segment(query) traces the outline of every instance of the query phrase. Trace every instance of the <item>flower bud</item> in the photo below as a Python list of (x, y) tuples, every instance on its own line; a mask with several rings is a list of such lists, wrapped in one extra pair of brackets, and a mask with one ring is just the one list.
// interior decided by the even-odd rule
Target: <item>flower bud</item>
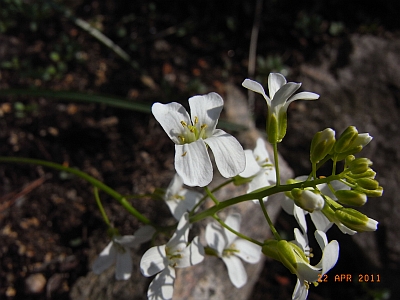
[(348, 164), (348, 167), (353, 174), (358, 174), (363, 173), (369, 170), (369, 166), (373, 165), (372, 164), (372, 161), (367, 158), (357, 158), (353, 160)]
[(378, 222), (370, 218), (358, 211), (350, 208), (343, 208), (335, 211), (335, 217), (344, 225), (352, 230), (360, 232), (369, 231), (376, 231)]
[(327, 128), (322, 131), (318, 132), (315, 134), (311, 143), (310, 154), (310, 159), (312, 163), (317, 163), (323, 159), (324, 158), (330, 153), (332, 149), (335, 144), (335, 131), (329, 128)]
[(291, 191), (291, 193), (293, 198), (296, 205), (305, 210), (311, 213), (315, 210), (320, 210), (323, 208), (324, 204), (324, 200), (320, 194), (317, 194), (310, 190), (304, 190), (302, 189), (296, 188)]
[(356, 138), (357, 138), (358, 134), (357, 128), (353, 126), (349, 126), (340, 136), (337, 141), (335, 145), (334, 150), (336, 153), (343, 153), (348, 151), (349, 147)]
[(358, 187), (355, 189), (365, 194), (369, 197), (378, 197), (382, 196), (383, 192), (383, 188), (380, 186), (374, 190), (370, 190), (359, 187)]
[(348, 205), (358, 206), (362, 206), (363, 205), (367, 202), (367, 198), (365, 194), (358, 191), (352, 190), (339, 190), (335, 192), (335, 195), (340, 203)]
[(369, 178), (361, 178), (356, 180), (357, 185), (365, 189), (370, 190), (375, 190), (379, 187), (379, 183), (377, 180)]
[(377, 173), (370, 168), (365, 172), (356, 174), (350, 173), (348, 173), (348, 176), (355, 180), (359, 179), (360, 178), (369, 178), (374, 179)]

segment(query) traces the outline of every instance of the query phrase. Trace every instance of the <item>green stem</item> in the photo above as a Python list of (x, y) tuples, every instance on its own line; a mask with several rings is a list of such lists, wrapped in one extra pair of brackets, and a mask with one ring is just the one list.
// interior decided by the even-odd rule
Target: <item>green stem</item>
[(245, 235), (239, 232), (234, 230), (234, 229), (230, 227), (226, 224), (216, 215), (214, 215), (213, 218), (222, 226), (234, 234), (241, 238), (249, 241), (262, 247), (263, 245), (264, 244), (260, 242)]
[(96, 202), (99, 208), (101, 214), (104, 220), (108, 227), (111, 227), (111, 224), (109, 220), (102, 204), (99, 196), (98, 189), (97, 187), (94, 187), (94, 194)]
[(274, 155), (275, 168), (276, 176), (276, 185), (279, 186), (280, 184), (280, 180), (279, 163), (278, 147), (277, 145), (279, 144), (275, 143), (273, 145), (272, 143)]
[(261, 197), (260, 199), (258, 199), (258, 200), (263, 212), (266, 219), (274, 236), (278, 241), (282, 239), (281, 238), (279, 234), (274, 226), (272, 221), (269, 216), (265, 206), (264, 202)]
[(341, 175), (333, 175), (326, 177), (313, 180), (284, 185), (270, 187), (258, 190), (251, 193), (245, 194), (222, 202), (206, 210), (196, 214), (190, 217), (190, 222), (193, 223), (214, 215), (219, 211), (225, 208), (245, 201), (261, 199), (271, 195), (283, 192), (290, 191), (295, 188), (313, 187), (319, 184), (328, 183), (332, 181), (341, 179)]
[(209, 189), (210, 188), (206, 187), (204, 188), (207, 194), (210, 198), (215, 204), (216, 205), (220, 204), (219, 203), (219, 202), (212, 193)]
[(22, 163), (29, 164), (40, 165), (58, 170), (67, 172), (75, 175), (87, 181), (99, 189), (102, 190), (115, 199), (131, 214), (137, 218), (137, 219), (145, 224), (149, 225), (153, 225), (150, 220), (140, 213), (120, 194), (113, 189), (91, 176), (77, 169), (63, 166), (59, 164), (42, 160), (36, 159), (27, 158), (11, 157), (0, 157), (0, 162), (11, 163)]

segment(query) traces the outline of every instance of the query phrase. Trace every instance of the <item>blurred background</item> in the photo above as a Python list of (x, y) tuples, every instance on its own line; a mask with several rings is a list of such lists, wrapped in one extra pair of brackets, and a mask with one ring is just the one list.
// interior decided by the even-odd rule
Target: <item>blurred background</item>
[[(189, 96), (215, 91), (225, 96), (228, 82), (241, 89), (242, 80), (249, 77), (266, 85), (269, 72), (281, 72), (291, 81), (302, 82), (304, 90), (320, 93), (322, 99), (311, 103), (294, 102), (289, 108), (289, 132), (279, 149), (297, 177), (309, 173), (308, 154), (310, 141), (314, 133), (329, 126), (339, 133), (351, 124), (363, 132), (369, 132), (374, 138), (366, 153), (372, 160), (385, 193), (382, 198), (370, 200), (363, 212), (380, 222), (378, 232), (360, 234), (355, 238), (341, 234), (334, 228), (329, 231), (328, 239), (338, 239), (341, 246), (340, 262), (328, 275), (330, 280), (311, 290), (309, 299), (397, 299), (399, 288), (400, 243), (398, 230), (400, 209), (397, 199), (399, 146), (398, 124), (400, 101), (400, 1), (327, 1), (292, 1), (286, 0), (222, 1), (110, 1), (76, 0), (66, 1), (0, 0), (0, 156), (14, 156), (44, 159), (79, 168), (126, 194), (153, 192), (155, 185), (166, 187), (173, 172), (173, 145), (149, 113), (152, 102), (180, 102), (186, 106)], [(90, 255), (100, 251), (107, 238), (104, 234), (105, 228), (86, 183), (65, 174), (32, 166), (0, 164), (0, 299), (68, 299), (77, 279), (90, 271)], [(268, 261), (253, 291), (252, 299), (289, 299), (296, 280), (281, 264)], [(127, 234), (139, 224), (104, 196), (113, 223)], [(256, 96), (248, 103), (256, 124), (263, 131), (265, 124), (265, 101)], [(150, 218), (165, 218), (168, 211), (153, 202), (145, 200), (134, 204)], [(290, 237), (294, 225), (293, 218), (283, 214), (276, 226)], [(335, 274), (352, 274), (352, 282), (334, 282)], [(359, 275), (370, 275), (367, 280), (358, 283)], [(234, 133), (239, 129), (227, 126)]]

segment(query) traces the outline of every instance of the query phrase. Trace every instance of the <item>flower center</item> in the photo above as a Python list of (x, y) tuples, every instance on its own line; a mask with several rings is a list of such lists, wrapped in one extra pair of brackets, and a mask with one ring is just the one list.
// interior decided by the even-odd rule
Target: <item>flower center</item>
[(230, 257), (231, 256), (236, 254), (234, 253), (238, 253), (241, 251), (237, 249), (236, 248), (234, 244), (233, 244), (227, 248), (224, 249), (222, 255), (226, 257)]
[(169, 263), (170, 266), (175, 268), (178, 263), (179, 260), (183, 257), (179, 250), (178, 250), (174, 252), (170, 253), (170, 248), (169, 250), (166, 246), (165, 252), (166, 250), (166, 253)]
[(178, 136), (178, 137), (181, 142), (181, 144), (184, 144), (191, 143), (201, 138), (201, 139), (205, 139), (207, 137), (205, 129), (207, 128), (207, 124), (198, 125), (199, 121), (197, 115), (194, 119), (194, 125), (187, 124), (186, 122), (182, 120), (181, 122), (180, 122), (183, 128), (182, 134)]

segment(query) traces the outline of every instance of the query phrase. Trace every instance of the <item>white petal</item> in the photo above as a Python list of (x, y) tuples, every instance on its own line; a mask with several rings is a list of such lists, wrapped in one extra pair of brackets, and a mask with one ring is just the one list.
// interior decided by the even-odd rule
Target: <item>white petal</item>
[(311, 282), (314, 282), (318, 280), (320, 272), (321, 272), (321, 268), (315, 267), (307, 263), (302, 262), (298, 262), (296, 267), (299, 280), (303, 281), (304, 280)]
[(125, 252), (121, 253), (118, 253), (116, 259), (116, 268), (115, 275), (117, 280), (126, 280), (130, 278), (131, 277), (132, 269), (132, 261), (131, 254), (128, 248), (124, 247)]
[(211, 182), (213, 175), (213, 170), (210, 158), (203, 140), (201, 139), (196, 141), (189, 144), (175, 145), (175, 168), (178, 174), (182, 177), (184, 184), (191, 186), (198, 186), (203, 187), (207, 185)]
[(321, 261), (322, 267), (322, 274), (326, 274), (329, 270), (333, 268), (337, 262), (339, 255), (339, 243), (335, 240), (333, 240), (325, 247)]
[(303, 251), (305, 253), (308, 246), (308, 239), (306, 233), (303, 236), (303, 233), (297, 228), (295, 228), (294, 231), (295, 240), (300, 247)]
[(333, 223), (329, 221), (325, 215), (320, 211), (314, 211), (314, 212), (310, 214), (311, 219), (315, 226), (317, 230), (320, 230), (326, 232), (333, 224)]
[(235, 252), (235, 255), (239, 257), (243, 260), (249, 263), (253, 264), (258, 263), (261, 257), (261, 247), (253, 243), (243, 239), (238, 239), (234, 241), (235, 248), (240, 252)]
[(114, 242), (115, 242), (125, 247), (128, 247), (133, 248), (138, 246), (141, 244), (151, 240), (153, 236), (156, 231), (152, 226), (147, 225), (140, 228), (136, 231), (134, 235), (130, 235), (120, 236), (114, 238)]
[(357, 231), (355, 231), (349, 228), (341, 223), (338, 223), (336, 224), (337, 226), (342, 232), (343, 233), (351, 235), (353, 235), (357, 233)]
[(281, 204), (281, 206), (286, 213), (292, 215), (294, 214), (294, 201), (286, 196), (282, 199)]
[(296, 205), (294, 205), (294, 209), (293, 213), (297, 221), (303, 232), (304, 233), (308, 232), (307, 231), (307, 225), (305, 217), (305, 211)]
[(273, 107), (277, 107), (285, 104), (288, 98), (290, 97), (300, 88), (301, 84), (297, 83), (289, 82), (284, 85), (277, 91), (272, 100), (272, 105)]
[(252, 150), (244, 150), (245, 158), (246, 162), (245, 165), (245, 169), (238, 175), (244, 178), (248, 178), (252, 176), (253, 176), (259, 172), (261, 168), (255, 158)]
[(232, 283), (235, 287), (240, 288), (246, 284), (247, 280), (247, 274), (243, 265), (241, 261), (238, 257), (231, 255), (233, 256), (225, 257), (221, 257), (224, 262), (227, 268), (229, 277)]
[(181, 104), (174, 102), (166, 104), (162, 104), (157, 102), (152, 105), (152, 112), (156, 120), (158, 121), (172, 141), (176, 144), (180, 144), (181, 142), (178, 137), (183, 131), (183, 127), (181, 121), (191, 124), (189, 115), (185, 109)]
[(182, 257), (182, 258), (177, 261), (176, 268), (182, 268), (192, 266), (197, 264), (203, 261), (204, 259), (204, 247), (200, 244), (199, 239), (199, 237), (195, 237), (188, 247), (187, 247), (181, 252), (180, 253)]
[(258, 138), (256, 143), (256, 147), (254, 149), (254, 157), (256, 157), (259, 163), (262, 162), (263, 164), (267, 162), (272, 163), (272, 162), (270, 159), (269, 154), (266, 148), (265, 143), (265, 142), (262, 138)]
[(328, 243), (328, 241), (325, 232), (320, 230), (316, 230), (314, 234), (315, 237), (319, 246), (321, 249), (323, 251), (325, 247)]
[(183, 181), (181, 177), (177, 174), (175, 174), (168, 187), (165, 193), (165, 199), (163, 200), (169, 200), (174, 199), (174, 196), (182, 189)]
[(183, 214), (188, 211), (187, 210), (186, 207), (183, 202), (185, 200), (167, 200), (166, 203), (175, 219), (179, 221), (182, 217)]
[(222, 130), (217, 129), (214, 132), (213, 136), (206, 139), (205, 141), (212, 151), (214, 155), (216, 164), (222, 176), (226, 178), (232, 177), (237, 175), (244, 170), (245, 166), (245, 158), (244, 151), (237, 139)]
[[(238, 232), (240, 231), (241, 215), (238, 213), (232, 213), (228, 215), (225, 221), (225, 224), (234, 230)], [(224, 228), (224, 232), (227, 239), (228, 246), (230, 245), (238, 238), (237, 235), (236, 235), (230, 231), (228, 229)]]
[(268, 106), (271, 106), (271, 102), (270, 98), (266, 95), (264, 89), (261, 84), (255, 81), (249, 79), (245, 79), (242, 84), (242, 86), (252, 91), (260, 94), (264, 97), (266, 101)]
[(226, 236), (225, 236), (223, 228), (218, 224), (217, 225), (215, 222), (211, 222), (207, 224), (205, 234), (205, 238), (207, 243), (209, 247), (216, 250), (220, 256), (222, 256), (223, 250), (228, 246)]
[(189, 215), (186, 211), (183, 215), (179, 221), (177, 228), (174, 233), (170, 240), (168, 242), (166, 246), (168, 250), (174, 252), (178, 251), (182, 251), (186, 246), (188, 241), (188, 237), (190, 225), (189, 220)]
[(298, 93), (289, 98), (288, 102), (289, 104), (294, 101), (297, 100), (315, 100), (319, 99), (320, 95), (316, 94), (317, 93), (307, 92), (301, 92), (299, 93)]
[(102, 273), (102, 272), (110, 267), (115, 262), (117, 251), (113, 246), (113, 242), (110, 242), (102, 251), (94, 262), (92, 266), (92, 269), (94, 273), (98, 275)]
[[(206, 95), (196, 96), (192, 97), (188, 100), (189, 102), (192, 123), (196, 126), (199, 131), (201, 126), (205, 124), (207, 125), (206, 129), (206, 133), (207, 137), (211, 136), (216, 127), (220, 114), (223, 108), (224, 103), (222, 97), (218, 94), (213, 92)], [(198, 119), (198, 123), (194, 124), (196, 116)]]
[(308, 294), (308, 290), (305, 286), (304, 282), (303, 282), (298, 279), (297, 278), (297, 282), (292, 296), (292, 300), (303, 300), (307, 299)]
[(159, 273), (150, 284), (148, 289), (147, 296), (149, 300), (171, 300), (173, 297), (173, 292), (175, 277), (176, 279), (175, 269), (171, 267), (168, 267), (162, 271), (164, 272)]
[(287, 83), (286, 79), (282, 74), (278, 73), (270, 73), (268, 77), (268, 83), (269, 95), (271, 99), (273, 99), (275, 94), (281, 87)]
[(276, 176), (274, 171), (269, 171), (264, 168), (252, 179), (252, 180), (249, 184), (248, 193), (256, 190), (262, 188), (270, 186), (275, 184), (276, 182)]
[(162, 246), (156, 246), (149, 249), (145, 252), (140, 262), (140, 266), (141, 272), (144, 276), (149, 277), (165, 269), (168, 265), (168, 260), (166, 256), (165, 245), (160, 245)]

